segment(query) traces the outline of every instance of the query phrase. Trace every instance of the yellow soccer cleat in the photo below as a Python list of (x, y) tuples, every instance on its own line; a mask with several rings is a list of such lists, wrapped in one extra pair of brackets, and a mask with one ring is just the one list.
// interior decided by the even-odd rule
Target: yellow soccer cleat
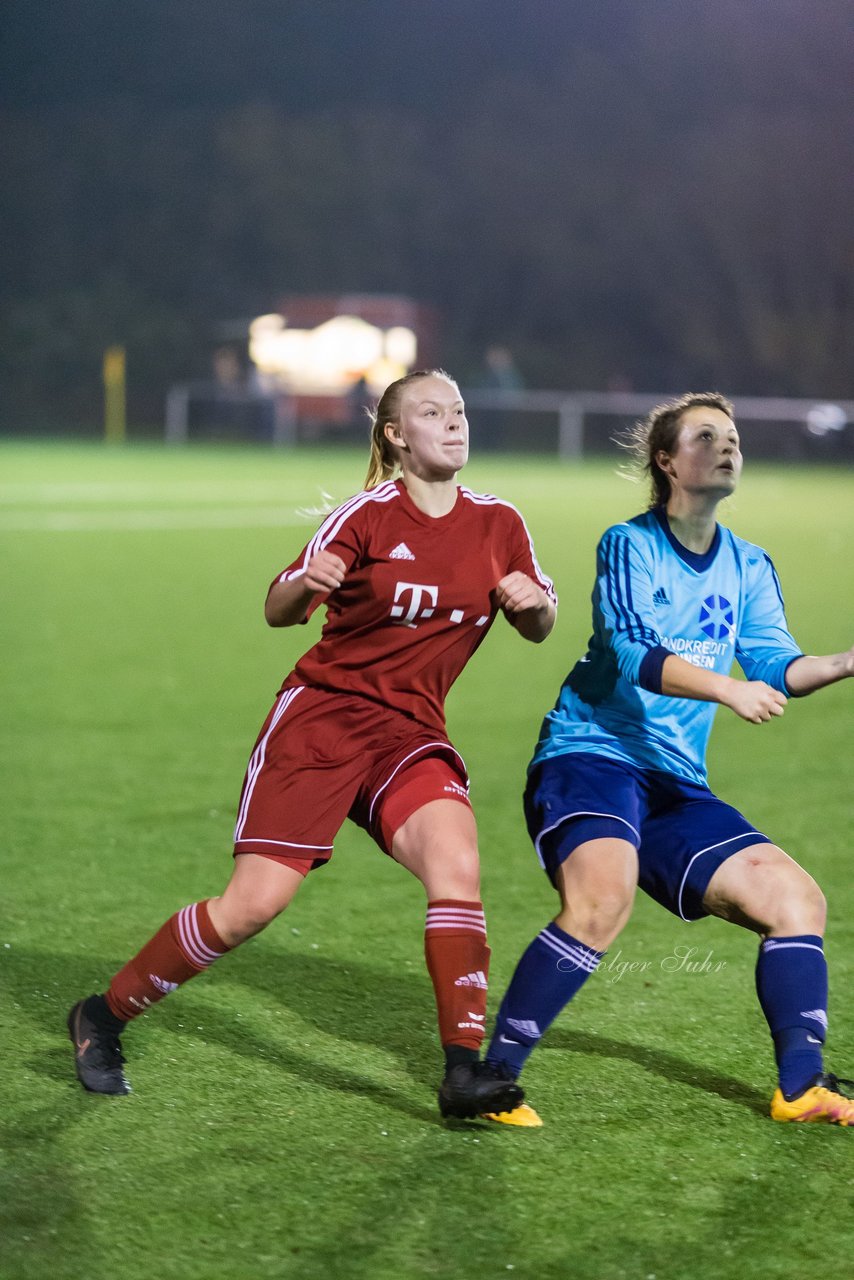
[(522, 1103), (512, 1110), (492, 1113), (483, 1113), (481, 1117), (497, 1123), (520, 1127), (542, 1127), (543, 1123), (540, 1117), (532, 1107), (525, 1103)]
[(820, 1074), (804, 1092), (792, 1100), (787, 1100), (778, 1087), (772, 1099), (770, 1113), (773, 1120), (781, 1122), (803, 1122), (837, 1124), (844, 1127), (854, 1127), (854, 1101), (841, 1087), (854, 1088), (854, 1081), (842, 1080), (831, 1074)]

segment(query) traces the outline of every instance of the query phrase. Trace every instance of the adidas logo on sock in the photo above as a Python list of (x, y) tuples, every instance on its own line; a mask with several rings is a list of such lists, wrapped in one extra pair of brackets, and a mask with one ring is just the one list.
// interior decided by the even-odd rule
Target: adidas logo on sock
[(154, 974), (149, 974), (149, 979), (154, 986), (164, 994), (168, 994), (176, 990), (179, 984), (165, 980)]
[(393, 559), (414, 561), (415, 557), (408, 547), (404, 542), (400, 542), (389, 554), (389, 558)]
[(815, 1010), (801, 1011), (801, 1016), (816, 1021), (826, 1033), (828, 1029), (828, 1021), (826, 1012), (821, 1009), (813, 1009)]
[(456, 980), (454, 985), (458, 987), (475, 987), (485, 990), (487, 989), (487, 981), (486, 976), (482, 970), (475, 973), (471, 973), (463, 975)]
[(652, 597), (654, 605), (668, 605), (670, 602), (665, 589), (661, 587), (655, 590)]

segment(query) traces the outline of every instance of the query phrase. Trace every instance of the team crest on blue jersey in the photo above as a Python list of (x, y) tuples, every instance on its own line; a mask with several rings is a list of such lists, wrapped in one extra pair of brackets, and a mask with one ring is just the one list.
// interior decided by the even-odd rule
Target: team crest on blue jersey
[(701, 606), (699, 618), (700, 627), (703, 633), (712, 639), (719, 640), (727, 638), (731, 633), (734, 622), (733, 608), (730, 602), (724, 597), (720, 595), (711, 595), (705, 598)]

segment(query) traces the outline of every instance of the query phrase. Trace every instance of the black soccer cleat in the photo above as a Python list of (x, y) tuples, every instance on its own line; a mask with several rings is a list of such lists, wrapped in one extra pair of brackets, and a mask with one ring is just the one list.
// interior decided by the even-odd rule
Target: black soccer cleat
[(511, 1111), (520, 1105), (524, 1098), (523, 1090), (502, 1067), (479, 1061), (460, 1063), (448, 1070), (439, 1089), (438, 1100), (441, 1116), (465, 1119), (473, 1119), (485, 1113), (495, 1113)]
[(85, 1089), (91, 1092), (108, 1095), (126, 1095), (131, 1093), (131, 1087), (123, 1072), (124, 1057), (121, 1052), (119, 1034), (97, 1017), (99, 996), (92, 996), (77, 1003), (69, 1013), (67, 1023), (70, 1036), (75, 1048), (75, 1065), (78, 1078)]

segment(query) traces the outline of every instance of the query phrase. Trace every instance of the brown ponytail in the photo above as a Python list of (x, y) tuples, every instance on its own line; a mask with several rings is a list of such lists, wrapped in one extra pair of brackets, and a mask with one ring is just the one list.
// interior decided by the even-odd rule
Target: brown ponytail
[(666, 505), (670, 497), (670, 480), (657, 463), (656, 456), (661, 450), (673, 455), (678, 438), (682, 417), (687, 410), (696, 406), (719, 409), (734, 421), (733, 404), (718, 392), (689, 393), (676, 400), (656, 406), (618, 442), (633, 454), (638, 468), (650, 481), (649, 509)]

